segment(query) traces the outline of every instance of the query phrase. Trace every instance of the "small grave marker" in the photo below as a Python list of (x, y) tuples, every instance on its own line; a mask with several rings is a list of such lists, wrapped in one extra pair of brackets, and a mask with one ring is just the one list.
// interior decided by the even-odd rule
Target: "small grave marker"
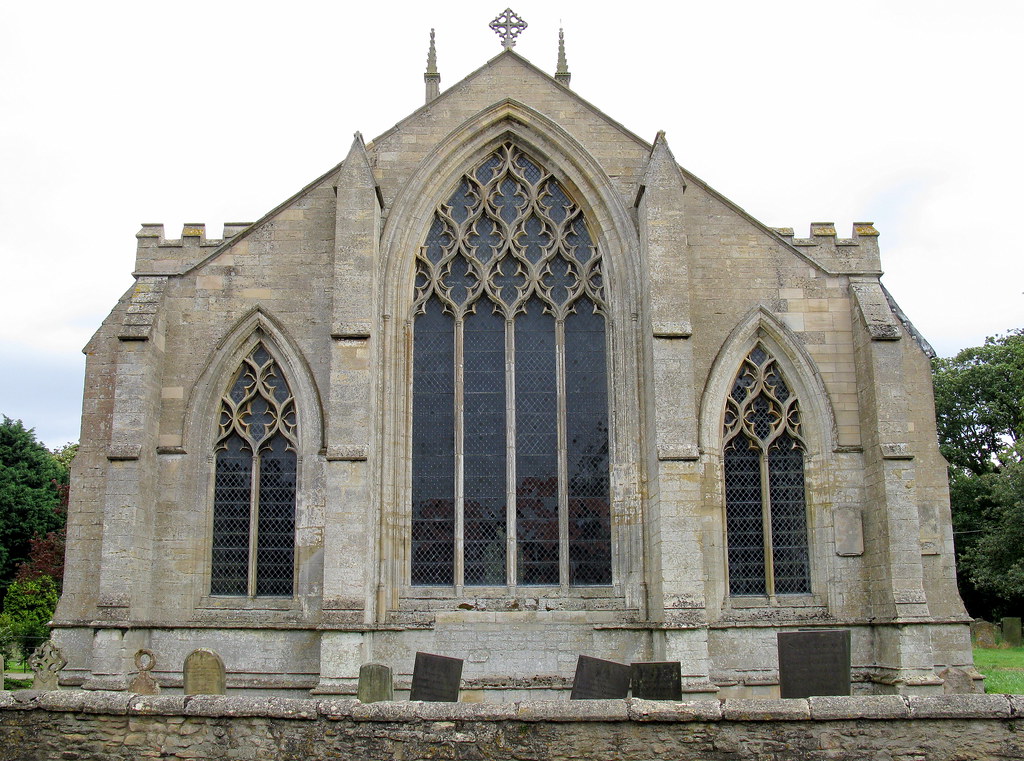
[(141, 695), (156, 695), (160, 693), (160, 686), (151, 673), (156, 664), (155, 654), (147, 649), (139, 649), (135, 655), (134, 660), (138, 673), (129, 686), (129, 692)]
[(580, 655), (578, 659), (570, 700), (611, 699), (623, 699), (627, 697), (630, 688), (631, 668), (627, 665), (611, 661)]
[(813, 696), (851, 695), (851, 651), (849, 630), (818, 630), (814, 631), (783, 632), (777, 634), (781, 698), (801, 698)]
[(392, 669), (385, 664), (369, 663), (362, 665), (360, 669), (357, 693), (357, 698), (364, 703), (369, 703), (394, 700)]
[(226, 694), (226, 680), (225, 667), (222, 660), (218, 654), (212, 650), (204, 648), (196, 649), (186, 657), (183, 669), (183, 691), (185, 695), (222, 695)]
[(1002, 634), (1003, 642), (1013, 647), (1020, 647), (1022, 644), (1022, 620), (1018, 617), (1002, 618)]
[(682, 701), (681, 671), (680, 662), (642, 662), (631, 664), (631, 689), (633, 697), (649, 700), (659, 700)]
[(60, 650), (51, 640), (47, 640), (35, 650), (29, 660), (30, 666), (34, 674), (33, 689), (50, 691), (59, 689), (59, 672), (69, 663)]
[(416, 652), (410, 697), (411, 701), (448, 702), (458, 702), (463, 663), (461, 659), (425, 653)]
[(978, 647), (989, 648), (994, 648), (996, 645), (996, 627), (993, 623), (982, 620), (975, 620), (970, 626), (973, 640)]

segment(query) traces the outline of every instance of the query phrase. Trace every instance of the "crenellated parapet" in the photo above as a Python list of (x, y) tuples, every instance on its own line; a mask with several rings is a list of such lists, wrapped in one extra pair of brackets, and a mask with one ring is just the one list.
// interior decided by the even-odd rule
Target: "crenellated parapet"
[(816, 222), (810, 224), (810, 238), (796, 238), (793, 228), (772, 228), (776, 233), (794, 247), (805, 249), (808, 256), (818, 262), (832, 273), (843, 274), (881, 274), (880, 256), (877, 239), (880, 234), (871, 222), (853, 222), (852, 238), (839, 238), (834, 223), (828, 222)]
[(223, 238), (209, 240), (206, 236), (206, 223), (186, 223), (183, 227), (180, 238), (167, 240), (164, 235), (164, 225), (160, 223), (143, 223), (141, 230), (136, 234), (137, 242), (137, 256), (135, 268), (135, 275), (166, 275), (179, 274), (198, 263), (212, 251), (250, 226), (251, 223), (225, 223)]

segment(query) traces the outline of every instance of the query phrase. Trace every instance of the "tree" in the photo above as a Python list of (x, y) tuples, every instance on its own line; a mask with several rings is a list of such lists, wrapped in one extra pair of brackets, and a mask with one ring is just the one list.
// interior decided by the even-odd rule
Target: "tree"
[(960, 591), (971, 614), (992, 617), (1019, 611), (1024, 602), (1024, 330), (1013, 330), (1004, 335), (987, 338), (983, 346), (965, 349), (951, 359), (935, 359), (933, 370), (940, 448), (949, 463), (950, 492)]
[(32, 539), (63, 528), (65, 518), (59, 512), (60, 497), (59, 486), (67, 484), (67, 470), (57, 458), (36, 440), (33, 430), (25, 428), (21, 421), (15, 421), (3, 415), (3, 422), (0, 426), (0, 588), (5, 587), (13, 579), (17, 565), (29, 557)]
[(48, 624), (52, 617), (58, 600), (58, 592), (54, 580), (46, 575), (29, 581), (14, 581), (8, 587), (3, 599), (3, 612), (0, 616), (0, 626), (9, 642), (19, 648), (21, 657), (26, 657), (38, 645), (49, 636)]

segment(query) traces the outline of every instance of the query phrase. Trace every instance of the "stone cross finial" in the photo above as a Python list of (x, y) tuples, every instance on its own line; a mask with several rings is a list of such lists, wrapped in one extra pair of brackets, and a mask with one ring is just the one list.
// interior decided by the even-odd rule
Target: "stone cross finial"
[(510, 8), (506, 8), (503, 12), (490, 22), (489, 27), (497, 33), (502, 40), (503, 49), (509, 50), (514, 47), (517, 36), (527, 27), (527, 23)]

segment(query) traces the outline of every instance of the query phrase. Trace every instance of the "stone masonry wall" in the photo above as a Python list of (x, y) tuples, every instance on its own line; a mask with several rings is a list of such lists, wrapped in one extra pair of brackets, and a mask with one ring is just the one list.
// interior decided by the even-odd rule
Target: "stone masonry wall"
[(1024, 757), (1024, 697), (999, 695), (924, 697), (888, 696), (811, 698), (807, 700), (708, 700), (674, 703), (625, 700), (499, 704), (429, 703), (392, 703), (362, 704), (355, 700), (267, 699), (215, 696), (140, 696), (114, 692), (51, 691), (0, 692), (0, 761), (132, 759), (147, 758), (212, 759), (333, 759), (385, 761), (389, 759), (504, 759), (557, 761), (577, 759), (626, 760), (668, 759), (714, 761), (753, 759), (760, 761), (843, 761), (868, 758), (878, 761), (970, 761), (976, 759), (1019, 759)]

